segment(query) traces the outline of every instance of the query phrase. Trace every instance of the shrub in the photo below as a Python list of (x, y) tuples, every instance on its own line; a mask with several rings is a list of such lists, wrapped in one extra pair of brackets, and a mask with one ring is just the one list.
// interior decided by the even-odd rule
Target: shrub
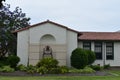
[(58, 61), (56, 59), (50, 58), (44, 58), (38, 62), (37, 65), (37, 72), (41, 74), (55, 74), (64, 73), (68, 72), (68, 68), (65, 66), (58, 66)]
[(25, 65), (21, 64), (17, 66), (17, 69), (21, 71), (27, 71), (27, 67)]
[(104, 65), (104, 69), (109, 69), (110, 68), (110, 64), (106, 64), (108, 65)]
[(91, 65), (90, 67), (96, 71), (100, 71), (101, 70), (101, 66), (99, 65)]
[(9, 56), (8, 56), (7, 62), (9, 66), (10, 65), (12, 68), (16, 68), (17, 65), (20, 60), (21, 59), (17, 56), (13, 55)]
[(4, 63), (0, 61), (0, 67), (4, 66)]
[(57, 74), (61, 73), (60, 67), (59, 66), (54, 68), (49, 68), (48, 73), (51, 74)]
[(90, 65), (95, 61), (96, 57), (94, 52), (90, 50), (85, 50), (86, 54), (87, 52), (88, 58), (88, 65)]
[(58, 66), (58, 61), (56, 59), (50, 58), (44, 58), (42, 59), (38, 62), (36, 66), (38, 67), (37, 72), (41, 74), (52, 73), (57, 73), (58, 69), (57, 70)]
[(83, 69), (75, 69), (73, 68), (68, 71), (71, 73), (94, 73), (96, 71), (94, 70), (90, 67), (86, 67)]
[(35, 66), (31, 65), (30, 64), (27, 68), (27, 73), (28, 73), (32, 74), (36, 72), (37, 68)]
[(7, 57), (4, 57), (0, 58), (0, 67), (8, 65), (7, 61)]
[(15, 68), (16, 68), (17, 65), (20, 60), (20, 58), (14, 55), (9, 55), (11, 56), (5, 57), (0, 58), (0, 67), (5, 66), (11, 65), (10, 66), (10, 67)]
[(83, 69), (88, 63), (88, 59), (87, 55), (84, 50), (80, 48), (75, 48), (77, 49), (73, 50), (71, 57), (71, 65), (75, 68), (79, 69)]
[(72, 68), (70, 68), (69, 71), (69, 73), (80, 73), (80, 69)]
[(39, 67), (43, 66), (47, 68), (53, 68), (58, 66), (58, 61), (56, 59), (50, 58), (45, 58), (41, 59), (37, 64), (37, 67)]
[(94, 73), (96, 71), (94, 70), (90, 67), (86, 67), (80, 71), (82, 72), (80, 73)]
[(4, 66), (0, 68), (0, 71), (3, 72), (14, 72), (15, 71), (13, 67), (12, 69), (10, 66)]
[(48, 73), (48, 69), (46, 67), (42, 66), (38, 68), (37, 67), (37, 72), (41, 74), (45, 74)]
[(69, 71), (69, 70), (67, 66), (60, 66), (60, 73), (65, 74), (63, 73), (68, 73)]

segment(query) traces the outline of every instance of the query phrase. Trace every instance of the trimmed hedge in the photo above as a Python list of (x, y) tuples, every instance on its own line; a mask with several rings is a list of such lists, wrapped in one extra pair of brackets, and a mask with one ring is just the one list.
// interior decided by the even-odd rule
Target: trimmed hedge
[(96, 59), (95, 53), (94, 52), (89, 50), (85, 50), (86, 54), (87, 52), (88, 58), (88, 65), (91, 65)]
[(88, 55), (84, 52), (86, 51), (80, 48), (75, 48), (77, 49), (73, 50), (71, 57), (71, 66), (78, 69), (83, 69), (88, 63)]
[(71, 57), (71, 66), (78, 69), (83, 69), (86, 65), (90, 65), (95, 61), (96, 57), (94, 52), (89, 50), (85, 50), (80, 48), (75, 48), (77, 49), (73, 50)]

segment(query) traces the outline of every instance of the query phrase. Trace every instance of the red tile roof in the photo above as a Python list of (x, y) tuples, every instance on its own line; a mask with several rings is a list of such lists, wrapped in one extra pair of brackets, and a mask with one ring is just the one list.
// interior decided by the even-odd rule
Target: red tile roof
[(120, 40), (120, 32), (81, 32), (80, 34), (79, 32), (78, 40), (116, 40), (114, 41), (119, 40)]
[(33, 27), (37, 27), (38, 26), (46, 23), (50, 23), (58, 26), (59, 27), (61, 27), (74, 32), (79, 33), (78, 31), (71, 29), (63, 25), (53, 22), (49, 20), (46, 21), (32, 25), (24, 28), (18, 29), (20, 30), (13, 31), (13, 33), (14, 33), (26, 30)]

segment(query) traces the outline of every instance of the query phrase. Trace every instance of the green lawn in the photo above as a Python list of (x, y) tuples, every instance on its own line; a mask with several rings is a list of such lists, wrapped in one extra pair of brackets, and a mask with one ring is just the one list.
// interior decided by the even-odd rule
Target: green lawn
[(113, 76), (115, 77), (111, 76), (103, 76), (105, 77), (101, 76), (68, 76), (70, 77), (66, 76), (64, 76), (54, 77), (56, 76), (52, 77), (54, 76), (50, 77), (2, 77), (4, 76), (0, 77), (0, 80), (120, 80), (120, 77), (116, 76), (117, 77)]
[(120, 70), (111, 70), (107, 72), (111, 73), (112, 75), (119, 76), (120, 76)]
[(4, 76), (0, 76), (0, 80), (120, 80), (120, 71), (116, 70), (118, 71), (108, 71), (112, 74), (114, 75), (112, 76), (49, 76), (45, 77), (41, 76), (37, 77), (31, 77), (33, 76), (29, 77), (12, 77)]

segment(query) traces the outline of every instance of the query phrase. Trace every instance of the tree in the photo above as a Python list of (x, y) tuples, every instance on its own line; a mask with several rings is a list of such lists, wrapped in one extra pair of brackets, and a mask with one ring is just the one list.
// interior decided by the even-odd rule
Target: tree
[(2, 1), (6, 1), (4, 0), (0, 0), (0, 8), (3, 6)]
[(22, 13), (22, 9), (18, 7), (16, 7), (14, 11), (10, 11), (10, 5), (6, 4), (7, 5), (3, 5), (3, 6), (0, 10), (0, 57), (3, 57), (7, 54), (5, 53), (12, 54), (10, 53), (15, 53), (16, 47), (16, 36), (10, 32), (21, 28), (23, 28), (30, 25), (29, 21), (30, 19), (31, 18), (27, 18), (25, 13)]

